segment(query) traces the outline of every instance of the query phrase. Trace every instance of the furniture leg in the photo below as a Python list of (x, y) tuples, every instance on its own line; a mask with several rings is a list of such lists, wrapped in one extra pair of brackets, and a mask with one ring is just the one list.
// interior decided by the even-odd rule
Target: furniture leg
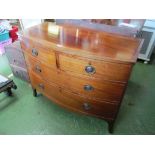
[(17, 89), (17, 87), (14, 83), (12, 87), (13, 89)]
[(8, 88), (7, 89), (7, 94), (8, 96), (12, 96), (12, 92), (10, 87)]
[(111, 133), (112, 135), (113, 131), (114, 121), (108, 121), (108, 129), (109, 133)]
[(33, 96), (36, 97), (37, 97), (37, 93), (36, 89), (33, 88)]

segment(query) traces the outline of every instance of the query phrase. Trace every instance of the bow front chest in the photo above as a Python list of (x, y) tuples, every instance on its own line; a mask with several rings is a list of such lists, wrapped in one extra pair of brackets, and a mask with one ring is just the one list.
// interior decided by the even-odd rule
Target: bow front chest
[(54, 25), (50, 23), (43, 23), (43, 24), (32, 27), (24, 31), (21, 36), (21, 44), (26, 62), (28, 71), (29, 74), (34, 96), (37, 96), (37, 91), (40, 92), (54, 102), (64, 107), (74, 111), (98, 117), (107, 121), (109, 125), (109, 131), (112, 132), (112, 127), (117, 115), (127, 84), (133, 65), (136, 61), (140, 46), (141, 46), (141, 40), (126, 37), (88, 29), (69, 25)]

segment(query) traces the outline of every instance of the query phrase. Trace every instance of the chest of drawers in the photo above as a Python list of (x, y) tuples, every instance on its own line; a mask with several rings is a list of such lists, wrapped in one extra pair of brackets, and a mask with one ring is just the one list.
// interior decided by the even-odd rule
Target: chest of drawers
[(106, 33), (68, 25), (59, 26), (48, 23), (43, 23), (43, 24), (30, 28), (22, 33), (21, 38), (21, 44), (26, 62), (30, 78), (34, 96), (37, 96), (37, 91), (41, 93), (56, 103), (64, 107), (77, 112), (94, 116), (106, 120), (109, 126), (109, 132), (112, 132), (112, 128), (118, 112), (127, 84), (133, 65), (136, 61), (139, 50), (141, 46), (141, 40)]

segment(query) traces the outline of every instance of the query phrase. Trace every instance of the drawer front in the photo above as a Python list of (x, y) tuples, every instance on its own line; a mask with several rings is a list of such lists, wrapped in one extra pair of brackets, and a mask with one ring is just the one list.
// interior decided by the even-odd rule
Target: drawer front
[(100, 117), (111, 118), (111, 119), (115, 117), (118, 107), (118, 106), (111, 104), (110, 104), (107, 102), (101, 102), (84, 98), (78, 95), (74, 94), (70, 92), (60, 88), (53, 84), (50, 84), (46, 82), (34, 74), (30, 72), (30, 74), (32, 85), (35, 88), (46, 96), (54, 101), (59, 104), (70, 109), (81, 112), (87, 114), (95, 115)]
[(77, 73), (86, 75), (90, 77), (94, 77), (99, 78), (101, 77), (107, 80), (111, 80), (118, 81), (127, 82), (128, 78), (130, 74), (130, 71), (132, 67), (132, 65), (124, 64), (113, 63), (107, 62), (84, 59), (75, 58), (61, 54), (60, 56), (59, 54), (59, 60), (60, 68), (65, 71), (69, 71)]
[(62, 91), (62, 95), (61, 102), (63, 103), (64, 100), (66, 100), (65, 103), (65, 105), (67, 105), (71, 107), (76, 110), (76, 109), (81, 112), (84, 113), (94, 115), (101, 117), (108, 118), (115, 118), (115, 116), (117, 112), (118, 106), (104, 102), (100, 102), (95, 100), (91, 100), (87, 98), (82, 97), (78, 95), (65, 91)]
[(56, 61), (55, 52), (51, 49), (49, 48), (45, 45), (30, 41), (31, 40), (25, 39), (24, 41), (24, 38), (21, 42), (22, 50), (23, 48), (24, 53), (28, 53), (29, 54), (36, 59), (44, 62), (49, 66), (52, 67), (56, 67)]
[(96, 79), (84, 78), (83, 76), (79, 77), (75, 76), (71, 74), (66, 74), (68, 73), (61, 72), (60, 75), (59, 79), (58, 84), (61, 84), (63, 87), (68, 89), (75, 93), (85, 96), (89, 98), (95, 98), (93, 99), (103, 100), (116, 103), (118, 104), (119, 103), (121, 99), (125, 88), (125, 84), (121, 84), (112, 82), (105, 81), (100, 79), (100, 81), (99, 81)]

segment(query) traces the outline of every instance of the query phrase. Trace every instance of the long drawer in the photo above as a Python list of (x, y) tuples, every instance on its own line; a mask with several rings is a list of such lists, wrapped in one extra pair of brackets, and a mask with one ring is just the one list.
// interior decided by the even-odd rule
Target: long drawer
[(38, 43), (25, 38), (25, 40), (21, 40), (21, 44), (23, 51), (24, 52), (30, 54), (30, 55), (38, 60), (45, 62), (48, 66), (52, 67), (56, 67), (56, 60), (55, 53), (52, 49), (45, 45), (43, 47), (42, 45)]
[(59, 55), (59, 64), (61, 69), (65, 71), (69, 71), (77, 73), (82, 74), (89, 76), (92, 76), (98, 78), (102, 77), (103, 78), (107, 80), (118, 81), (123, 82), (127, 82), (132, 66), (131, 64), (122, 64), (102, 61), (98, 61), (81, 58), (77, 58), (65, 55), (66, 54), (63, 54)]
[(43, 80), (38, 76), (32, 72), (30, 70), (30, 77), (33, 88), (37, 89), (39, 91), (54, 101), (61, 105), (65, 107), (67, 107), (73, 110), (88, 114), (95, 115), (100, 117), (109, 118), (113, 118), (116, 114), (118, 106), (111, 104), (107, 102), (91, 100), (92, 99), (85, 98), (70, 92), (57, 86), (57, 85), (49, 83)]
[(120, 101), (125, 88), (125, 85), (111, 82), (105, 81), (103, 80), (102, 82), (100, 81), (85, 78), (81, 77), (77, 77), (73, 75), (62, 72), (60, 74), (60, 81), (61, 85), (75, 93), (79, 94), (80, 95), (95, 99), (108, 101), (110, 102), (119, 103)]
[(120, 103), (118, 102), (120, 101), (125, 88), (125, 84), (123, 84), (112, 82), (106, 81), (102, 79), (98, 80), (96, 79), (92, 79), (86, 76), (81, 75), (80, 77), (77, 75), (71, 73), (67, 73), (63, 71), (59, 71), (53, 68), (50, 68), (44, 63), (37, 61), (31, 57), (27, 55), (25, 55), (28, 67), (33, 70), (36, 74), (42, 77), (45, 81), (52, 82), (65, 88), (70, 90), (75, 93), (91, 98), (94, 98), (108, 101), (116, 103)]

